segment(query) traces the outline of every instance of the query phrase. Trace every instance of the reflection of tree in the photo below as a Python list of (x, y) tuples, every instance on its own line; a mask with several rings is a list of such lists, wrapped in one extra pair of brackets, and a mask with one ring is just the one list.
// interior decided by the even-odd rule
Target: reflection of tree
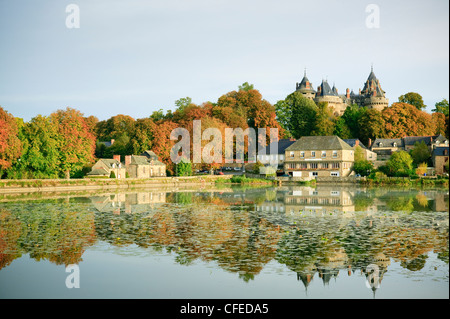
[(6, 260), (10, 261), (20, 255), (26, 253), (36, 260), (46, 259), (57, 264), (73, 264), (81, 261), (81, 257), (86, 247), (91, 245), (95, 240), (95, 231), (93, 227), (93, 214), (81, 211), (73, 212), (74, 207), (67, 203), (61, 203), (50, 201), (50, 203), (36, 203), (33, 207), (34, 210), (30, 212), (26, 207), (20, 207), (18, 211), (10, 212), (2, 212), (0, 237), (4, 243), (6, 237), (6, 248), (3, 252), (8, 251), (2, 263), (7, 264)]

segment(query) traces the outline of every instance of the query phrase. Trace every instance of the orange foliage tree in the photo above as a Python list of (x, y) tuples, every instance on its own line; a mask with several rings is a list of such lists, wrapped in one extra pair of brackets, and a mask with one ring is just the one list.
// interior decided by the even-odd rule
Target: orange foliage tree
[(22, 144), (18, 136), (18, 126), (14, 117), (2, 108), (0, 106), (0, 176), (2, 175), (1, 172), (11, 166), (14, 160), (20, 157), (22, 149)]

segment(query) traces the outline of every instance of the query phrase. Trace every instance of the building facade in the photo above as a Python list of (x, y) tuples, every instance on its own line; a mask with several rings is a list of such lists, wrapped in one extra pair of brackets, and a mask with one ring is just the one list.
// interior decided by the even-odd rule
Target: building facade
[(304, 136), (285, 149), (285, 162), (284, 166), (285, 172), (294, 177), (301, 177), (307, 179), (313, 179), (317, 177), (345, 177), (351, 174), (354, 161), (354, 149), (337, 136)]

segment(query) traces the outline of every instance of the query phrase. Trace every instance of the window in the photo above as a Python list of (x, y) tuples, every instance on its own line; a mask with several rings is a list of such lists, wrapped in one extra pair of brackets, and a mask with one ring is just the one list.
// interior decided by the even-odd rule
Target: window
[(307, 169), (307, 163), (300, 163), (299, 166), (300, 169)]
[(303, 158), (305, 157), (305, 152), (301, 151), (303, 152), (300, 152), (300, 157)]
[(290, 155), (291, 158), (294, 157), (294, 152), (292, 151), (291, 150)]
[(379, 144), (379, 147), (383, 147), (383, 143), (381, 141)]
[(397, 147), (397, 143), (395, 141), (393, 144), (393, 147)]
[(340, 167), (340, 163), (338, 162), (336, 163), (332, 163), (332, 168), (335, 169)]
[(321, 153), (322, 158), (325, 158), (326, 156), (326, 151), (322, 151), (322, 155)]
[(314, 159), (315, 155), (315, 151), (311, 151), (311, 157), (313, 157)]
[(112, 168), (115, 168), (116, 166), (116, 164), (114, 162), (112, 165)]
[(329, 163), (321, 163), (321, 168), (326, 169), (328, 169), (329, 165)]
[(318, 167), (318, 163), (310, 163), (310, 168), (313, 169), (317, 169)]
[(332, 153), (332, 157), (335, 158), (337, 158), (337, 151), (333, 151)]

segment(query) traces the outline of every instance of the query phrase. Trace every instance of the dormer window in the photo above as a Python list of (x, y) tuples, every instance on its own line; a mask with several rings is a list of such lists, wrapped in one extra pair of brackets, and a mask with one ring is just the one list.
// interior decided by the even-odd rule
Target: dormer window
[(379, 144), (379, 147), (383, 147), (383, 143), (381, 141)]
[(397, 143), (395, 141), (393, 144), (394, 147), (397, 147)]
[(112, 168), (115, 168), (116, 166), (116, 164), (114, 162), (112, 165)]
[(448, 146), (448, 140), (447, 140), (444, 142), (446, 146), (447, 144)]
[(438, 141), (436, 141), (435, 144), (438, 145), (441, 143)]

